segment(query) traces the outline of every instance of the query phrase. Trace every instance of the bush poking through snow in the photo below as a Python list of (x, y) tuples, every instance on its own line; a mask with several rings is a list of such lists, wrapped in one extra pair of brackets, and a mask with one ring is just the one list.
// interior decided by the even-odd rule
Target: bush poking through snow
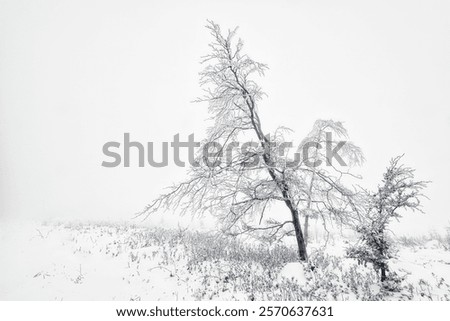
[(347, 256), (356, 259), (360, 262), (368, 263), (372, 264), (376, 271), (379, 271), (381, 282), (390, 281), (396, 282), (395, 278), (391, 280), (387, 277), (395, 275), (389, 272), (389, 260), (396, 256), (392, 240), (387, 234), (389, 222), (393, 219), (397, 219), (401, 217), (398, 211), (408, 209), (421, 211), (420, 206), (420, 201), (423, 196), (422, 191), (426, 186), (428, 182), (414, 180), (414, 170), (400, 164), (401, 156), (392, 159), (389, 166), (383, 176), (382, 184), (378, 187), (378, 191), (375, 193), (366, 192), (366, 197), (365, 204), (360, 215), (360, 222), (355, 226), (355, 230), (358, 234), (359, 238), (357, 243), (347, 249)]

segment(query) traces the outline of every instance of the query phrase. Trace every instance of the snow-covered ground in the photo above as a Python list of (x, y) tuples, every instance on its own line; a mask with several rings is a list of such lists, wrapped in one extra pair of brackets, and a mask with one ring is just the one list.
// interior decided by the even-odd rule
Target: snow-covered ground
[(0, 300), (304, 300), (380, 300), (450, 300), (450, 253), (437, 242), (431, 241), (422, 246), (403, 246), (399, 248), (399, 258), (392, 261), (391, 266), (404, 280), (396, 285), (397, 291), (387, 291), (379, 286), (378, 275), (368, 266), (358, 265), (356, 261), (344, 257), (345, 241), (330, 242), (325, 249), (312, 243), (310, 247), (310, 262), (314, 269), (295, 262), (296, 256), (294, 249), (283, 245), (252, 245), (241, 241), (219, 237), (212, 234), (175, 230), (167, 230), (116, 224), (73, 224), (7, 224), (2, 226), (0, 232), (0, 250), (2, 254), (0, 273)]

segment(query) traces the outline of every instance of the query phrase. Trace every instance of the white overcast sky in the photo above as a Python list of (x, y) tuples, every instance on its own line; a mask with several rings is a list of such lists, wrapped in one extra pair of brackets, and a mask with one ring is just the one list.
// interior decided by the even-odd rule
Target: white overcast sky
[(417, 178), (434, 181), (426, 191), (431, 200), (423, 202), (426, 215), (407, 214), (401, 224), (402, 232), (420, 232), (450, 224), (449, 212), (450, 156), (450, 1), (387, 0), (367, 1), (212, 1), (86, 0), (70, 1), (0, 0), (0, 217), (35, 218), (128, 219), (167, 186), (183, 178), (184, 170), (173, 166), (166, 168), (102, 168), (102, 145), (108, 141), (121, 141), (125, 131), (130, 133), (133, 140), (158, 142), (169, 141), (178, 131), (184, 138), (191, 132), (201, 139), (205, 132), (206, 105), (189, 103), (200, 94), (198, 79), (200, 57), (208, 52), (209, 33), (204, 28), (207, 18), (216, 21), (225, 29), (240, 25), (239, 34), (244, 40), (246, 52), (254, 59), (268, 64), (270, 69), (260, 82), (268, 96), (259, 107), (266, 131), (282, 125), (292, 128), (297, 138), (303, 138), (317, 118), (331, 119), (344, 121), (352, 140), (363, 148), (367, 161), (358, 172), (364, 175), (363, 186), (374, 188), (391, 157), (405, 153), (404, 162), (417, 169)]

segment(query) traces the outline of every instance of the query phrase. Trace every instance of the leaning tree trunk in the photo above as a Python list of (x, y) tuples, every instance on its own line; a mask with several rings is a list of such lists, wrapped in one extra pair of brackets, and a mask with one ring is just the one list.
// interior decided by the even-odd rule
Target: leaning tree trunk
[(297, 208), (293, 200), (289, 186), (283, 178), (278, 176), (272, 166), (272, 159), (270, 153), (270, 141), (264, 134), (262, 129), (260, 120), (255, 108), (255, 101), (246, 88), (240, 82), (236, 71), (231, 67), (229, 67), (233, 73), (236, 81), (242, 90), (242, 94), (249, 111), (251, 123), (264, 151), (263, 154), (263, 159), (267, 167), (268, 172), (272, 180), (276, 183), (282, 194), (285, 204), (290, 210), (295, 232), (298, 248), (299, 257), (300, 261), (307, 261), (307, 254), (305, 241), (301, 227)]
[[(298, 248), (298, 252), (300, 261), (307, 261), (307, 253), (305, 239), (301, 227), (299, 218), (299, 214), (292, 197), (290, 191), (289, 186), (283, 179), (279, 179), (272, 168), (268, 168), (269, 173), (272, 178), (276, 183), (280, 190), (284, 200), (285, 205), (287, 206), (290, 211), (292, 219), (292, 224), (294, 225), (294, 229)], [(268, 155), (264, 155), (265, 160)]]
[[(299, 214), (297, 208), (292, 200), (292, 197), (290, 193), (289, 187), (284, 180), (275, 180), (280, 189), (284, 199), (285, 204), (289, 209), (291, 213), (292, 221), (293, 226), (294, 224), (294, 228), (298, 249), (299, 257), (300, 261), (307, 261), (307, 255), (306, 244), (301, 227), (299, 218)], [(273, 178), (275, 174), (272, 171), (271, 175)]]
[[(280, 190), (284, 200), (285, 205), (287, 206), (290, 211), (292, 219), (292, 224), (294, 225), (294, 229), (298, 248), (298, 252), (300, 261), (307, 261), (307, 253), (305, 239), (301, 227), (299, 218), (299, 214), (296, 206), (291, 195), (289, 186), (284, 179), (280, 179), (276, 174), (272, 167), (268, 167), (267, 169), (272, 179), (277, 185)], [(270, 155), (264, 152), (263, 157), (266, 164), (270, 164)], [(263, 141), (263, 147), (265, 144)]]
[(308, 213), (305, 214), (304, 225), (304, 237), (305, 243), (307, 246), (309, 234), (309, 217)]
[(307, 259), (307, 254), (305, 238), (303, 236), (302, 230), (301, 228), (297, 210), (293, 209), (291, 209), (292, 220), (293, 222), (295, 233), (300, 261), (306, 261)]
[[(276, 184), (280, 190), (284, 200), (285, 205), (287, 206), (290, 211), (292, 219), (292, 224), (294, 225), (294, 229), (298, 248), (298, 252), (300, 261), (307, 261), (307, 253), (305, 239), (301, 228), (298, 211), (292, 197), (290, 187), (283, 178), (278, 177), (273, 168), (270, 167), (271, 161), (270, 154), (266, 152), (263, 155), (263, 159), (268, 166), (267, 169), (272, 179)], [(262, 146), (266, 151), (268, 141), (265, 136), (261, 135), (262, 131), (259, 131), (259, 136), (261, 140)]]

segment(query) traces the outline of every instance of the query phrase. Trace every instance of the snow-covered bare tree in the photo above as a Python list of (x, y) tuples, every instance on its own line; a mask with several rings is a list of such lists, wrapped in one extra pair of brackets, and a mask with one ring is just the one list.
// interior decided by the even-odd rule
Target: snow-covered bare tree
[[(139, 215), (146, 217), (160, 209), (177, 208), (182, 212), (197, 215), (211, 213), (217, 217), (223, 232), (235, 235), (246, 233), (263, 233), (270, 238), (282, 237), (290, 234), (296, 237), (300, 261), (308, 260), (305, 240), (300, 222), (300, 211), (307, 208), (312, 211), (312, 204), (320, 204), (322, 213), (326, 210), (329, 214), (341, 218), (349, 212), (353, 191), (343, 186), (342, 178), (347, 172), (336, 170), (333, 175), (319, 167), (312, 166), (307, 158), (290, 158), (282, 152), (289, 145), (284, 137), (289, 130), (282, 127), (270, 134), (264, 131), (259, 114), (258, 104), (265, 94), (255, 81), (254, 76), (263, 76), (267, 66), (252, 59), (243, 52), (243, 44), (240, 39), (235, 41), (236, 29), (229, 31), (223, 36), (220, 26), (210, 21), (207, 26), (213, 38), (210, 48), (211, 53), (203, 58), (203, 63), (206, 67), (201, 73), (200, 85), (205, 89), (205, 96), (197, 100), (201, 102), (208, 102), (212, 123), (207, 132), (207, 137), (202, 143), (202, 148), (196, 158), (196, 166), (190, 167), (188, 179), (172, 187), (168, 193), (161, 195), (146, 207)], [(346, 136), (346, 132), (341, 123), (323, 121), (316, 123), (313, 135), (321, 143), (326, 131), (338, 133), (342, 136)], [(359, 149), (352, 144), (341, 146), (336, 142), (330, 142), (331, 147), (344, 150), (346, 158), (358, 162), (362, 157)], [(288, 219), (282, 220), (268, 216), (268, 208), (276, 202), (283, 204), (289, 213)], [(248, 141), (240, 149), (238, 141)]]
[[(348, 217), (348, 215), (336, 215), (339, 207), (342, 212), (347, 211), (353, 212), (352, 200), (347, 198), (342, 199), (342, 194), (340, 190), (324, 181), (323, 177), (334, 177), (335, 181), (341, 183), (341, 179), (346, 175), (356, 177), (349, 172), (352, 166), (362, 165), (364, 157), (360, 148), (350, 141), (347, 141), (340, 149), (340, 156), (348, 166), (345, 172), (331, 163), (327, 162), (327, 153), (325, 148), (313, 148), (312, 153), (308, 155), (308, 161), (312, 170), (304, 172), (304, 178), (307, 183), (307, 193), (304, 201), (300, 204), (301, 212), (304, 216), (304, 227), (305, 241), (308, 242), (309, 226), (309, 219), (322, 219), (326, 231), (327, 218), (333, 219), (343, 219)], [(342, 123), (329, 120), (317, 120), (312, 129), (300, 144), (301, 148), (308, 146), (326, 146), (327, 144), (334, 148), (344, 140), (348, 140), (348, 133)]]
[(421, 199), (426, 196), (422, 193), (428, 182), (426, 181), (416, 181), (414, 177), (414, 169), (405, 166), (400, 163), (402, 155), (391, 160), (389, 165), (383, 176), (382, 183), (378, 188), (378, 192), (372, 193), (365, 190), (365, 201), (362, 205), (363, 211), (359, 223), (354, 227), (359, 237), (357, 243), (347, 249), (347, 255), (358, 260), (363, 262), (372, 263), (375, 269), (380, 272), (382, 282), (386, 280), (389, 270), (388, 261), (396, 256), (392, 239), (388, 234), (388, 227), (390, 222), (401, 217), (401, 211), (408, 209), (421, 212)]

